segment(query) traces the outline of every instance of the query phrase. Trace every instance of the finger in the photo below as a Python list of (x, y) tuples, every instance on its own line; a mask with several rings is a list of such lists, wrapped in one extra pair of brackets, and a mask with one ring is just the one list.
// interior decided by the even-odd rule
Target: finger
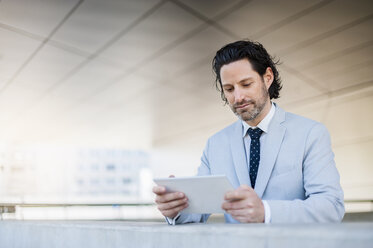
[(246, 199), (247, 198), (249, 194), (248, 194), (249, 192), (245, 190), (241, 190), (237, 189), (236, 190), (230, 191), (225, 194), (224, 199), (224, 200), (229, 201), (233, 201)]
[(154, 186), (152, 190), (153, 192), (154, 193), (158, 195), (158, 194), (162, 194), (166, 193), (166, 188), (163, 186)]
[(222, 204), (222, 208), (227, 211), (229, 210), (242, 209), (249, 209), (254, 207), (254, 206), (253, 202), (252, 202), (247, 199), (243, 200), (235, 201), (227, 201)]
[(228, 213), (235, 219), (239, 220), (241, 222), (247, 222), (264, 223), (265, 221), (265, 214), (260, 212), (253, 208), (249, 209), (231, 210), (227, 211), (227, 213)]
[(231, 215), (232, 217), (242, 223), (264, 223), (264, 220), (260, 220), (257, 216), (253, 216), (255, 215), (253, 214), (249, 215)]
[(157, 203), (165, 203), (176, 200), (181, 199), (185, 197), (185, 194), (181, 192), (174, 192), (172, 193), (168, 193), (156, 196), (155, 201)]
[(228, 210), (227, 213), (235, 217), (245, 217), (249, 216), (253, 214), (253, 209), (230, 209), (232, 210)]
[(227, 210), (238, 209), (249, 209), (254, 207), (254, 203), (250, 200), (252, 198), (246, 198), (245, 200), (231, 201), (227, 201), (222, 204), (222, 208), (227, 211)]
[(175, 178), (175, 176), (173, 175), (169, 175), (169, 178)]
[(173, 201), (166, 203), (165, 203), (158, 205), (158, 209), (161, 211), (166, 210), (173, 210), (173, 209), (185, 204), (188, 200), (187, 198), (183, 198), (183, 199)]
[(172, 218), (178, 214), (176, 213), (178, 213), (189, 206), (188, 203), (186, 203), (178, 207), (173, 209), (174, 210), (168, 210), (162, 211), (162, 214), (167, 217), (174, 216), (170, 218)]
[(246, 223), (250, 222), (248, 219), (242, 216), (232, 216), (233, 218), (241, 223)]
[(241, 185), (240, 185), (238, 189), (242, 190), (253, 191), (254, 191), (253, 188), (245, 184)]

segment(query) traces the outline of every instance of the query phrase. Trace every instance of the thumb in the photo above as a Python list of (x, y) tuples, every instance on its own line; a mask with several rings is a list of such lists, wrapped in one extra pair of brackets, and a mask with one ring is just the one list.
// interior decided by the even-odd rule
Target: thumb
[(253, 191), (252, 187), (249, 186), (245, 184), (243, 184), (239, 186), (239, 189), (250, 191)]

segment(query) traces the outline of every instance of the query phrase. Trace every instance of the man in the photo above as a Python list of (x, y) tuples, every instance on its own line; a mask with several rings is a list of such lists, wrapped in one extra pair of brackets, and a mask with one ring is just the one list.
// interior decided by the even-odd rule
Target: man
[[(344, 215), (343, 192), (341, 188), (327, 129), (320, 123), (286, 112), (270, 100), (280, 97), (281, 83), (276, 64), (261, 44), (246, 40), (232, 43), (225, 46), (218, 51), (213, 61), (213, 66), (216, 76), (216, 86), (220, 90), (222, 98), (239, 118), (239, 120), (209, 138), (201, 159), (198, 175), (227, 175), (235, 190), (226, 193), (222, 208), (226, 211), (225, 220), (230, 223), (282, 223), (321, 222), (340, 222)], [(188, 206), (188, 198), (181, 192), (167, 193), (165, 187), (155, 186), (153, 190), (158, 208), (170, 224), (194, 222), (205, 222), (209, 216), (208, 214), (180, 214), (180, 211)]]

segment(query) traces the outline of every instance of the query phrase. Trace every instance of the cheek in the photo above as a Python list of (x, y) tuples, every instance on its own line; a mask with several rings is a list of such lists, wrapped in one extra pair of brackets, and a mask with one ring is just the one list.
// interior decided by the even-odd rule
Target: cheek
[(235, 100), (234, 101), (234, 96), (231, 94), (227, 94), (226, 96), (227, 102), (228, 100), (229, 105), (233, 105)]
[(229, 93), (224, 91), (224, 95), (228, 102), (229, 104), (231, 102), (232, 98), (232, 94)]

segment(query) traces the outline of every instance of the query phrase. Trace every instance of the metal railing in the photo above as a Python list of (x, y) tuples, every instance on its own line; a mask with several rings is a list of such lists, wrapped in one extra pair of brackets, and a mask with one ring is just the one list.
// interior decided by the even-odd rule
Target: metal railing
[[(17, 208), (37, 208), (54, 207), (58, 208), (79, 207), (135, 207), (140, 206), (138, 207), (149, 206), (154, 206), (155, 204), (151, 202), (147, 203), (11, 203), (0, 203), (0, 220), (3, 219), (1, 215), (11, 213), (16, 213)], [(373, 212), (373, 199), (346, 199), (344, 202), (348, 204), (370, 203), (371, 207), (370, 208), (370, 212)]]

